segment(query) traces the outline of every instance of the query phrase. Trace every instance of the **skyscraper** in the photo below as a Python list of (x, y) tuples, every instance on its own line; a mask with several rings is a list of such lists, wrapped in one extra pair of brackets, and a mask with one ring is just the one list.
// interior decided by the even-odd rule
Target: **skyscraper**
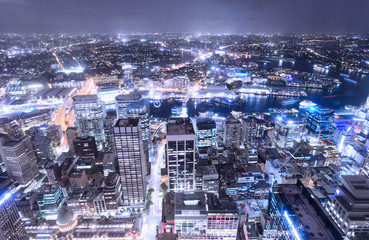
[(199, 119), (197, 120), (196, 121), (196, 127), (197, 145), (197, 149), (199, 153), (199, 157), (202, 158), (207, 158), (208, 156), (208, 149), (211, 147), (215, 147), (216, 145), (215, 137), (216, 135), (216, 124), (214, 120), (210, 119)]
[(195, 141), (196, 137), (192, 123), (189, 119), (170, 119), (167, 125), (167, 135), (166, 154), (166, 158), (169, 182), (169, 190), (174, 191), (189, 191), (194, 190), (195, 172)]
[(73, 97), (73, 107), (75, 111), (75, 119), (78, 127), (81, 133), (81, 136), (93, 136), (97, 142), (101, 142), (105, 141), (105, 138), (103, 122), (106, 114), (104, 104), (101, 100), (97, 95), (79, 95)]
[(119, 95), (115, 97), (116, 103), (116, 112), (117, 118), (140, 118), (141, 122), (142, 134), (142, 139), (146, 141), (149, 137), (149, 108), (148, 103), (139, 93), (135, 92), (130, 94), (124, 95)]
[(295, 141), (297, 142), (301, 141), (302, 136), (304, 131), (304, 122), (302, 121), (298, 118), (293, 116), (281, 115), (276, 118), (275, 127), (273, 131), (273, 137), (272, 141), (274, 146), (278, 149), (288, 149), (293, 147)]
[(79, 136), (79, 132), (77, 128), (73, 127), (68, 127), (66, 130), (66, 135), (68, 144), (71, 151), (74, 152), (74, 148), (73, 143), (74, 139), (78, 137)]
[(227, 147), (234, 147), (238, 148), (242, 144), (243, 138), (242, 127), (241, 123), (235, 118), (236, 117), (230, 116), (224, 124), (224, 145)]
[(25, 240), (29, 239), (27, 235), (19, 214), (14, 200), (11, 193), (4, 190), (0, 190), (0, 213), (1, 217), (0, 226), (0, 239), (9, 240)]
[(146, 173), (146, 168), (144, 151), (142, 141), (142, 133), (140, 119), (136, 118), (137, 119), (119, 119), (114, 127), (114, 138), (116, 154), (121, 178), (122, 190), (122, 196), (123, 204), (128, 205), (139, 204), (143, 203), (145, 199), (146, 187), (145, 177)]
[(333, 110), (316, 106), (313, 106), (306, 109), (305, 121), (307, 130), (309, 134), (320, 139), (326, 139), (332, 137), (333, 132), (333, 128), (332, 125), (334, 120), (333, 111)]
[(29, 183), (35, 179), (35, 177), (38, 173), (36, 156), (33, 149), (32, 143), (28, 137), (21, 137), (23, 138), (4, 141), (0, 142), (0, 155), (1, 155), (7, 170), (8, 175), (14, 180), (23, 185)]

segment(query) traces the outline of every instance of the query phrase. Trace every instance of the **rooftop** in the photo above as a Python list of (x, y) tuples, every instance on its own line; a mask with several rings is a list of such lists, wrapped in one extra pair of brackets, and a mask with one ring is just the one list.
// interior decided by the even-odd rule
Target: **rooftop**
[(174, 199), (175, 203), (175, 212), (176, 216), (177, 214), (181, 215), (181, 211), (185, 210), (198, 210), (204, 213), (205, 215), (206, 211), (206, 202), (205, 193), (203, 192), (176, 192), (175, 195)]
[(136, 92), (132, 92), (134, 93), (127, 94), (123, 94), (116, 96), (116, 100), (119, 101), (136, 101), (141, 99), (142, 98), (141, 94), (140, 94)]
[(115, 127), (137, 127), (139, 125), (140, 119), (138, 118), (131, 118), (127, 119), (118, 119), (115, 125)]
[(167, 125), (167, 135), (190, 135), (195, 134), (193, 126), (191, 122), (188, 118), (173, 118), (171, 119), (170, 119)]
[(289, 185), (281, 185), (281, 190), (286, 199), (294, 212), (299, 221), (304, 227), (308, 238), (312, 240), (317, 239), (329, 239), (333, 240), (334, 238), (330, 231), (326, 228), (325, 224), (319, 216), (314, 207), (310, 204), (308, 199), (304, 195), (302, 192), (302, 188), (300, 188), (296, 185), (292, 185), (288, 184)]
[(98, 98), (98, 96), (96, 95), (76, 95), (78, 96), (74, 96), (73, 99), (74, 102), (82, 102), (80, 103), (85, 102), (87, 103), (92, 102), (97, 102)]

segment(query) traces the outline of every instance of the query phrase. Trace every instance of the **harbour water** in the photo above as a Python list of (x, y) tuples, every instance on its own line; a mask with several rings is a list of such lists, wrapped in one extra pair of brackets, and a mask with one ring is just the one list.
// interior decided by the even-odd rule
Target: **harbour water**
[[(187, 103), (188, 111), (190, 117), (197, 116), (202, 112), (211, 111), (220, 115), (226, 115), (233, 111), (238, 111), (247, 113), (256, 112), (266, 112), (269, 108), (282, 107), (289, 108), (298, 107), (299, 102), (303, 100), (310, 100), (324, 107), (335, 109), (341, 109), (346, 105), (352, 105), (357, 106), (363, 104), (368, 96), (369, 92), (369, 76), (358, 74), (349, 74), (349, 78), (355, 81), (345, 81), (344, 76), (340, 76), (340, 72), (331, 71), (327, 71), (326, 76), (338, 78), (341, 82), (341, 84), (338, 88), (331, 91), (315, 89), (306, 89), (308, 97), (299, 98), (279, 97), (272, 96), (250, 95), (241, 103), (231, 103), (228, 105), (218, 105), (211, 102), (202, 102), (191, 100)], [(313, 63), (307, 62), (296, 62), (272, 60), (256, 60), (261, 68), (269, 69), (279, 67), (318, 74), (322, 74), (313, 70)], [(155, 117), (169, 117), (171, 113), (171, 107), (178, 102), (168, 100), (170, 101), (163, 101), (160, 107), (151, 106), (151, 114)]]

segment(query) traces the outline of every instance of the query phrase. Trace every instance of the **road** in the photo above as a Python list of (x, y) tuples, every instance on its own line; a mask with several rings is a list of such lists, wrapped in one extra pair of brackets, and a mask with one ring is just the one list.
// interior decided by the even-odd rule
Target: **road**
[(158, 224), (160, 228), (162, 205), (162, 200), (160, 196), (161, 184), (161, 166), (164, 160), (164, 148), (166, 142), (162, 141), (157, 143), (156, 142), (152, 143), (157, 145), (156, 152), (150, 154), (151, 162), (151, 176), (147, 186), (148, 189), (153, 187), (154, 191), (152, 195), (152, 200), (153, 204), (150, 209), (146, 216), (146, 222), (143, 229), (144, 239), (151, 240), (155, 240), (156, 238), (157, 228)]
[[(61, 126), (63, 131), (64, 131), (69, 127), (73, 126), (74, 122), (74, 114), (72, 98), (68, 97), (65, 104), (62, 105), (57, 111), (54, 118), (54, 123), (55, 125), (59, 125)], [(92, 78), (86, 80), (84, 85), (79, 91), (76, 95), (87, 95), (94, 94), (96, 93), (96, 89)], [(64, 151), (67, 145), (67, 139), (65, 135), (62, 141), (62, 148)], [(69, 110), (67, 113), (67, 109)]]

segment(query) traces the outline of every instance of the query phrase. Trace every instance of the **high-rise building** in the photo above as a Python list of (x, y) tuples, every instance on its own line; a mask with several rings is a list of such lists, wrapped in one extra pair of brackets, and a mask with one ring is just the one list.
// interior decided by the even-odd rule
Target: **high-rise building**
[(94, 137), (78, 137), (74, 139), (73, 143), (74, 149), (76, 156), (87, 157), (92, 157), (96, 158), (98, 154), (96, 143)]
[(55, 215), (62, 206), (63, 205), (65, 200), (61, 186), (57, 185), (50, 185), (44, 184), (39, 190), (39, 192), (37, 198), (37, 202), (40, 212), (46, 216), (50, 216)]
[(235, 202), (230, 202), (227, 200), (220, 200), (216, 194), (206, 194), (200, 190), (195, 192), (175, 192), (172, 198), (172, 193), (167, 194), (170, 199), (166, 198), (163, 202), (163, 220), (162, 225), (165, 232), (177, 233), (178, 239), (200, 239), (223, 240), (236, 240), (237, 238), (239, 220), (237, 206)]
[(33, 144), (37, 158), (40, 160), (51, 160), (51, 161), (55, 159), (55, 155), (53, 147), (51, 141), (48, 137), (44, 136), (37, 136), (32, 140)]
[(197, 119), (196, 122), (196, 129), (197, 145), (197, 149), (199, 153), (199, 157), (202, 158), (207, 158), (208, 156), (208, 149), (211, 147), (215, 147), (216, 143), (215, 136), (216, 138), (216, 124), (214, 120), (210, 119)]
[(68, 127), (66, 130), (66, 134), (67, 140), (69, 147), (69, 149), (73, 152), (74, 152), (74, 148), (73, 143), (74, 139), (78, 137), (79, 136), (79, 132), (77, 128), (75, 127)]
[(76, 123), (78, 128), (81, 133), (81, 136), (93, 136), (97, 142), (101, 142), (105, 141), (105, 137), (103, 121), (106, 114), (104, 104), (97, 95), (79, 95), (73, 97), (73, 107), (75, 111), (75, 117)]
[(175, 231), (178, 235), (178, 239), (206, 239), (206, 234), (208, 215), (207, 217), (206, 202), (206, 198), (204, 192), (175, 192), (174, 199), (174, 215)]
[(232, 147), (239, 148), (243, 141), (242, 126), (240, 122), (235, 117), (231, 116), (230, 116), (224, 124), (224, 145), (227, 147)]
[(8, 173), (9, 177), (16, 181), (20, 184), (24, 185), (29, 183), (35, 179), (35, 177), (38, 173), (36, 156), (33, 149), (32, 143), (28, 137), (23, 137), (19, 139), (14, 139), (7, 141), (0, 141), (0, 155), (1, 155)]
[(303, 135), (304, 129), (304, 122), (299, 119), (298, 118), (293, 116), (281, 115), (276, 118), (275, 127), (273, 131), (273, 135), (272, 141), (274, 145), (277, 149), (287, 149), (292, 148), (295, 142), (300, 142)]
[(263, 144), (263, 141), (266, 135), (266, 133), (267, 125), (265, 120), (257, 118), (253, 116), (250, 116), (245, 118), (241, 119), (242, 128), (243, 132), (243, 139), (245, 143), (246, 144), (250, 146), (254, 146)]
[(134, 93), (123, 95), (119, 95), (115, 97), (116, 105), (116, 112), (117, 118), (140, 118), (141, 122), (142, 134), (142, 139), (146, 141), (149, 137), (150, 132), (149, 125), (149, 108), (148, 103), (139, 93), (135, 92)]
[(120, 178), (119, 174), (112, 172), (110, 172), (108, 176), (105, 178), (104, 183), (103, 193), (105, 202), (106, 208), (109, 211), (116, 211), (121, 201), (122, 196), (121, 193), (122, 191)]
[(113, 127), (115, 123), (116, 119), (116, 117), (111, 115), (106, 115), (106, 116), (103, 121), (104, 127), (105, 137), (106, 135), (105, 150), (108, 151), (113, 151), (114, 149), (114, 140)]
[(0, 213), (1, 217), (0, 226), (0, 239), (9, 240), (25, 240), (29, 239), (25, 230), (24, 226), (17, 209), (15, 202), (11, 193), (4, 190), (0, 190)]
[(174, 191), (189, 191), (194, 190), (195, 186), (194, 182), (195, 180), (195, 147), (196, 137), (192, 123), (189, 119), (170, 119), (167, 125), (166, 161), (168, 174), (169, 186), (169, 190)]
[(119, 119), (114, 127), (114, 138), (116, 154), (121, 179), (123, 204), (130, 205), (143, 203), (145, 199), (146, 189), (146, 183), (145, 179), (146, 171), (146, 165), (144, 151), (142, 141), (142, 133), (140, 119), (136, 118), (137, 119)]
[(237, 205), (235, 202), (231, 202), (226, 200), (220, 200), (216, 194), (206, 194), (206, 206), (208, 218), (207, 221), (206, 239), (217, 240), (237, 240), (239, 219)]
[(22, 130), (20, 121), (14, 119), (10, 119), (4, 118), (2, 119), (0, 119), (0, 133), (2, 133), (7, 134), (10, 138), (17, 137), (25, 135), (24, 134)]
[(329, 219), (328, 214), (317, 200), (312, 197), (312, 193), (307, 189), (300, 185), (292, 184), (283, 184), (273, 188), (273, 190), (270, 194), (269, 198), (268, 213), (263, 234), (263, 239), (323, 239), (331, 240), (336, 239), (342, 239), (342, 232)]
[(336, 223), (343, 231), (349, 239), (369, 239), (369, 218), (368, 220), (369, 212), (369, 180), (366, 176), (358, 175), (344, 175), (342, 178), (343, 184), (335, 190), (335, 195), (332, 201), (328, 204), (327, 209), (330, 214)]
[(320, 139), (324, 139), (331, 138), (333, 134), (333, 124), (332, 126), (334, 119), (333, 110), (316, 106), (313, 106), (306, 109), (305, 121), (306, 125), (306, 129), (307, 129), (309, 134), (315, 137)]

